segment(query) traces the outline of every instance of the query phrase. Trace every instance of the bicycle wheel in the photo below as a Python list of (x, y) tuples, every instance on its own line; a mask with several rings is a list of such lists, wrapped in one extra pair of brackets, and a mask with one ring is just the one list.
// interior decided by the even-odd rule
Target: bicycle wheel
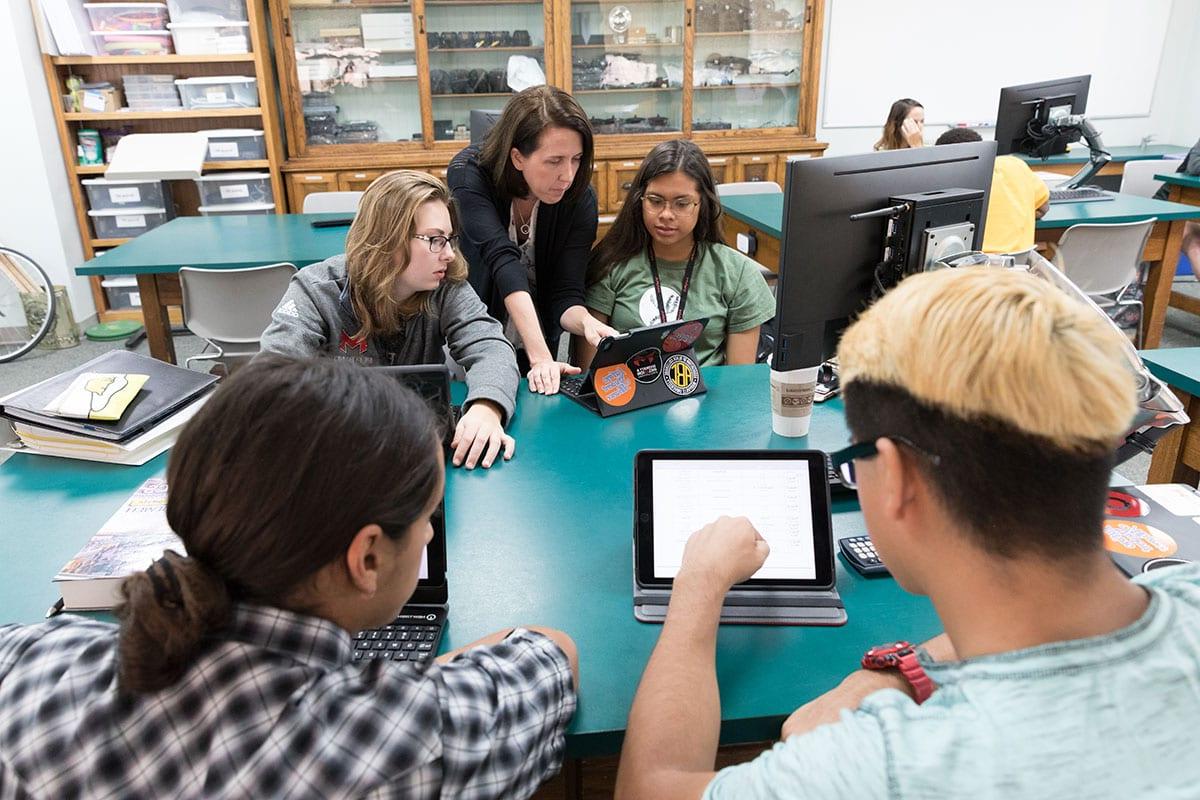
[(15, 250), (0, 245), (0, 363), (12, 361), (34, 348), (44, 337), (54, 323), (55, 301), (52, 285), (44, 270), (35, 261)]

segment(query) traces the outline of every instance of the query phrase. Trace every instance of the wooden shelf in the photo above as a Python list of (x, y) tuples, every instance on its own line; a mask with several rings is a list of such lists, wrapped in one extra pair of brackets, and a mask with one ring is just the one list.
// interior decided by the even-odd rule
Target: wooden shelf
[[(266, 169), (270, 167), (270, 160), (264, 159), (260, 160), (225, 161), (217, 162), (205, 162), (202, 168), (206, 171), (249, 169)], [(107, 169), (108, 165), (80, 165), (75, 167), (76, 174), (83, 175), (102, 175)]]
[(501, 93), (465, 93), (433, 94), (430, 96), (434, 99), (457, 98), (464, 99), (484, 97), (511, 97), (514, 93), (510, 91)]
[(659, 87), (637, 88), (615, 88), (587, 89), (579, 89), (573, 90), (573, 94), (625, 93), (664, 92), (681, 92), (683, 87)]
[(698, 91), (719, 90), (746, 89), (762, 89), (766, 88), (793, 89), (799, 89), (799, 83), (754, 83), (750, 84), (709, 85), (695, 86), (694, 90)]
[(53, 56), (50, 61), (56, 65), (136, 65), (210, 63), (253, 62), (255, 55), (251, 53), (239, 54), (178, 55), (136, 56)]
[(803, 28), (795, 28), (793, 29), (780, 29), (752, 30), (725, 32), (697, 32), (696, 37), (724, 37), (737, 36), (760, 35), (786, 35), (799, 34), (803, 32)]
[(63, 117), (67, 122), (80, 121), (158, 120), (200, 118), (218, 118), (262, 116), (261, 106), (252, 108), (202, 109), (187, 109), (176, 111), (133, 112), (129, 111), (107, 112), (78, 112), (64, 113)]
[(415, 82), (418, 80), (417, 76), (377, 76), (377, 77), (368, 77), (368, 82)]
[(621, 51), (636, 48), (683, 48), (683, 43), (663, 42), (648, 42), (646, 43), (604, 44), (594, 44), (572, 45), (573, 50), (592, 49), (605, 49), (617, 53)]
[(456, 48), (429, 48), (428, 52), (432, 55), (440, 53), (473, 53), (496, 52), (523, 52), (540, 51), (544, 50), (544, 45), (537, 45), (526, 47), (502, 47)]

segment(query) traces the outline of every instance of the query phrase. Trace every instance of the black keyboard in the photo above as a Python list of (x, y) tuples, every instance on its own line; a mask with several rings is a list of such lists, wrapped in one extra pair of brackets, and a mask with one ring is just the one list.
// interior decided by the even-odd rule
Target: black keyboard
[(582, 392), (587, 375), (584, 373), (579, 375), (562, 377), (560, 380), (560, 392), (571, 397), (579, 397)]
[(431, 614), (401, 614), (392, 623), (378, 628), (361, 631), (354, 638), (354, 660), (384, 659), (422, 663), (437, 655), (445, 620), (443, 616)]
[(1084, 187), (1072, 189), (1051, 189), (1049, 202), (1054, 203), (1077, 202), (1105, 201), (1115, 199), (1112, 194), (1095, 188)]

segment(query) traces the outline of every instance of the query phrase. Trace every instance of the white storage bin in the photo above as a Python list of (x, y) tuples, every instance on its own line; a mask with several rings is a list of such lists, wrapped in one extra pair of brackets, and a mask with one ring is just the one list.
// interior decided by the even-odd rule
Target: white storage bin
[(167, 0), (171, 20), (178, 22), (246, 21), (248, 18), (245, 0)]
[(254, 77), (238, 76), (211, 76), (189, 78), (176, 80), (184, 107), (188, 109), (208, 109), (246, 107), (258, 107), (257, 81)]
[(102, 239), (135, 237), (164, 223), (169, 217), (165, 208), (143, 207), (124, 208), (88, 211), (88, 216), (91, 217), (96, 237)]
[(262, 215), (273, 213), (275, 207), (274, 203), (241, 203), (239, 204), (228, 204), (212, 206), (200, 206), (198, 209), (203, 216)]
[(228, 161), (261, 160), (266, 158), (264, 134), (262, 130), (243, 129), (203, 130), (208, 139), (207, 161)]
[(169, 209), (173, 206), (169, 189), (163, 181), (113, 181), (102, 178), (94, 178), (81, 181), (88, 195), (89, 207), (93, 210), (99, 211), (103, 210), (142, 207)]
[(150, 3), (134, 2), (132, 3), (84, 3), (83, 7), (87, 12), (93, 31), (162, 31), (166, 26), (168, 19), (168, 9), (166, 3)]
[(170, 32), (166, 30), (158, 31), (94, 31), (90, 34), (96, 39), (100, 55), (113, 56), (151, 56), (172, 54), (173, 50)]
[(141, 308), (141, 301), (136, 278), (128, 276), (106, 278), (101, 281), (101, 285), (104, 289), (110, 309)]
[(172, 22), (167, 25), (172, 35), (176, 53), (184, 55), (217, 54), (237, 54), (249, 52), (248, 22), (218, 22)]
[(274, 202), (270, 172), (227, 172), (201, 176), (195, 180), (200, 196), (200, 207), (217, 207), (231, 205), (262, 204)]

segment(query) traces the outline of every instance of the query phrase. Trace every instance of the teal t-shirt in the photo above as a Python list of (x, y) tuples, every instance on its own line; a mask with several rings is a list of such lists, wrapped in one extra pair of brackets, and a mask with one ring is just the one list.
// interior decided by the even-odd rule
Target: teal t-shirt
[[(685, 306), (685, 320), (710, 317), (702, 336), (694, 346), (701, 366), (725, 364), (725, 339), (729, 334), (747, 331), (772, 318), (775, 313), (775, 299), (761, 274), (757, 263), (732, 248), (718, 244), (703, 244), (697, 257)], [(647, 256), (643, 253), (615, 267), (602, 279), (588, 288), (585, 301), (588, 308), (608, 316), (610, 325), (621, 332), (662, 322)], [(668, 321), (675, 321), (680, 297), (679, 292), (687, 261), (666, 261), (659, 259), (658, 266)]]
[(721, 770), (705, 791), (705, 800), (785, 798), (928, 800), (1006, 798), (1090, 798), (1192, 798), (1200, 796), (1200, 762), (1196, 728), (1200, 715), (1200, 564), (1155, 570), (1134, 579), (1150, 591), (1150, 604), (1140, 620), (1112, 634), (946, 664), (922, 663), (939, 688), (922, 706), (897, 690), (882, 690), (866, 697), (857, 711), (843, 711), (840, 721), (783, 741), (751, 762)]

